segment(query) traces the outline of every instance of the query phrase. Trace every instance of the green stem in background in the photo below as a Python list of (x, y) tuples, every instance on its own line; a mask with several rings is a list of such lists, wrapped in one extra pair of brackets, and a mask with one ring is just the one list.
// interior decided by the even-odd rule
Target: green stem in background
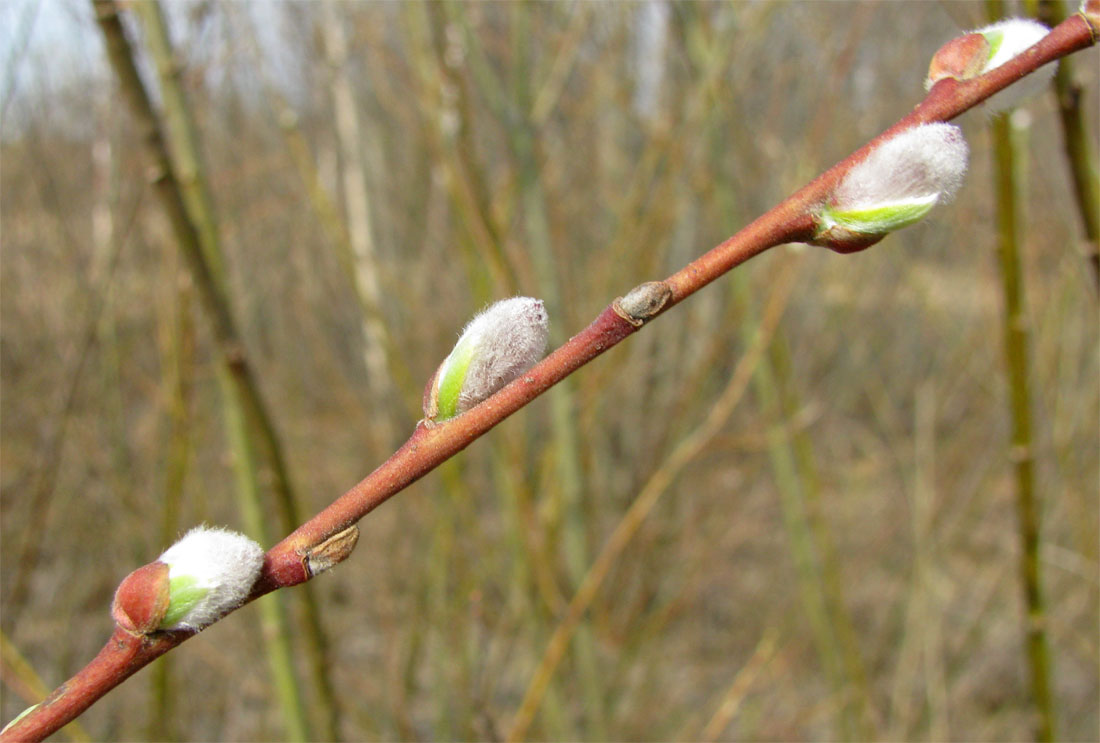
[[(510, 458), (498, 448), (494, 451), (494, 489), (499, 493), (500, 509), (514, 524), (508, 532), (513, 538), (514, 543), (510, 551), (515, 562), (515, 576), (511, 583), (517, 601), (524, 607), (518, 615), (533, 618), (525, 622), (524, 635), (532, 640), (534, 647), (544, 647), (552, 635), (546, 621), (548, 606), (556, 613), (565, 603), (557, 593), (558, 587), (554, 581), (551, 562), (538, 546), (530, 544), (530, 533), (534, 531), (530, 485), (513, 476), (518, 458)], [(557, 740), (567, 739), (567, 711), (571, 709), (568, 691), (563, 702), (562, 683), (550, 685), (540, 706), (542, 729), (547, 738)], [(546, 600), (551, 591), (556, 602)], [(541, 582), (552, 586), (548, 590)]]
[(486, 272), (497, 287), (504, 287), (508, 294), (520, 293), (517, 272), (504, 248), (501, 228), (494, 217), (492, 206), (493, 197), (483, 168), (478, 164), (470, 80), (461, 68), (447, 62), (446, 35), (449, 14), (459, 14), (464, 18), (465, 10), (461, 5), (450, 9), (441, 2), (430, 2), (410, 13), (420, 25), (422, 15), (427, 23), (426, 34), (430, 37), (426, 46), (431, 48), (434, 64), (428, 63), (428, 54), (418, 68), (423, 76), (423, 84), (433, 95), (442, 97), (446, 89), (454, 90), (454, 99), (447, 111), (455, 115), (456, 124), (451, 130), (439, 123), (432, 130), (431, 141), (437, 158), (447, 174), (446, 180), (452, 206), (468, 237), (460, 243), (468, 264), (477, 266), (477, 277), (472, 277), (471, 286), (483, 285)]
[[(816, 579), (819, 584), (831, 636), (840, 665), (842, 684), (841, 690), (842, 709), (846, 725), (855, 739), (869, 740), (875, 737), (871, 703), (871, 694), (854, 627), (847, 610), (839, 562), (825, 516), (826, 507), (821, 494), (821, 485), (813, 451), (813, 442), (805, 427), (787, 424), (785, 440), (801, 490), (800, 507), (812, 550), (817, 559)], [(767, 356), (758, 373), (770, 372), (774, 380), (781, 420), (789, 422), (795, 420), (800, 408), (798, 392), (792, 381), (790, 353), (786, 336), (780, 329), (769, 347)]]
[(160, 3), (156, 0), (131, 5), (140, 19), (147, 48), (154, 64), (161, 93), (164, 119), (163, 136), (168, 147), (179, 189), (198, 234), (198, 241), (215, 283), (224, 291), (226, 287), (226, 273), (214, 207), (202, 160), (197, 128), (180, 79), (182, 68), (173, 51), (167, 26)]
[(507, 735), (509, 743), (524, 740), (557, 669), (581, 623), (610, 572), (663, 495), (671, 489), (679, 474), (700, 455), (723, 428), (736, 408), (790, 299), (794, 274), (793, 268), (789, 268), (778, 282), (765, 308), (762, 321), (754, 325), (747, 352), (739, 360), (724, 389), (698, 426), (681, 439), (648, 479), (604, 543), (598, 555), (588, 568), (546, 645), (538, 666), (533, 673)]
[[(192, 290), (182, 271), (176, 268), (178, 288), (165, 350), (163, 357), (164, 361), (168, 425), (165, 468), (164, 503), (159, 544), (171, 544), (179, 534), (180, 514), (192, 445), (192, 423), (190, 413), (193, 384), (195, 334), (192, 313)], [(176, 739), (173, 721), (173, 701), (175, 694), (171, 679), (171, 659), (165, 656), (154, 665), (152, 683), (154, 703), (148, 731), (149, 739), (167, 741)]]
[[(568, 316), (559, 278), (559, 262), (555, 259), (546, 200), (538, 154), (536, 125), (532, 118), (533, 105), (530, 33), (531, 14), (521, 4), (513, 5), (511, 30), (515, 63), (513, 70), (514, 125), (510, 128), (524, 232), (536, 275), (539, 279), (539, 292), (550, 316), (564, 321)], [(561, 545), (569, 587), (575, 590), (584, 578), (589, 559), (581, 490), (581, 475), (576, 428), (576, 394), (571, 382), (567, 381), (550, 392), (551, 428), (556, 470), (549, 496), (558, 498), (555, 510), (561, 517)], [(577, 630), (577, 641), (573, 647), (580, 682), (579, 701), (585, 737), (598, 740), (606, 739), (606, 717), (603, 685), (597, 666), (596, 643), (590, 623), (582, 623)], [(551, 342), (560, 343), (560, 336)]]
[[(382, 306), (380, 274), (371, 216), (373, 196), (368, 189), (362, 128), (348, 69), (347, 19), (341, 15), (338, 3), (326, 2), (320, 6), (320, 36), (329, 71), (336, 146), (339, 154), (348, 243), (352, 253), (344, 258), (351, 263), (354, 287), (363, 307), (376, 310)], [(367, 374), (367, 385), (373, 405), (383, 406), (392, 396), (394, 390), (390, 373), (391, 364), (386, 357), (390, 344), (384, 315), (378, 311), (364, 311), (361, 319), (364, 363)], [(390, 415), (375, 415), (373, 421), (374, 434), (389, 450), (397, 443)]]
[(1001, 273), (1003, 301), (1003, 339), (1009, 391), (1009, 407), (1012, 424), (1011, 446), (1010, 451), (1015, 473), (1016, 506), (1020, 539), (1019, 574), (1024, 595), (1026, 648), (1031, 688), (1037, 715), (1035, 735), (1038, 741), (1051, 741), (1055, 738), (1054, 715), (1051, 681), (1051, 663), (1045, 624), (1046, 620), (1041, 588), (1039, 559), (1040, 519), (1035, 483), (1035, 456), (1030, 407), (1030, 387), (1028, 365), (1029, 343), (1019, 242), (1021, 236), (1019, 186), (1016, 169), (1017, 144), (1013, 141), (1010, 114), (998, 114), (991, 123), (994, 151), (997, 245)]
[[(343, 270), (350, 276), (355, 273), (354, 252), (346, 223), (331, 195), (323, 184), (307, 139), (302, 130), (298, 114), (280, 92), (272, 80), (254, 37), (249, 39), (248, 48), (254, 59), (255, 66), (263, 80), (263, 91), (272, 114), (276, 117), (286, 145), (286, 152), (301, 180), (308, 200), (323, 231), (334, 249)], [(394, 339), (387, 331), (383, 337), (383, 354), (387, 362), (390, 382), (399, 388), (400, 401), (405, 412), (411, 415), (420, 414), (422, 387), (416, 384), (403, 356), (396, 351)], [(363, 315), (369, 318), (382, 319), (381, 309), (377, 303), (372, 304), (357, 282), (352, 282), (356, 300)]]
[[(825, 603), (823, 583), (820, 578), (816, 546), (807, 524), (802, 481), (794, 459), (787, 423), (782, 413), (775, 375), (766, 356), (757, 367), (753, 376), (753, 385), (766, 420), (766, 441), (785, 527), (797, 576), (804, 611), (833, 697), (832, 707), (839, 708), (837, 737), (844, 740), (855, 740), (864, 737), (857, 733), (847, 709), (844, 676), (835, 634)], [(749, 315), (742, 324), (743, 333), (748, 341), (755, 323)]]
[[(460, 4), (430, 3), (422, 7), (410, 6), (409, 22), (426, 41), (416, 46), (425, 52), (417, 67), (426, 96), (438, 95), (443, 88), (453, 91), (453, 99), (444, 104), (455, 117), (456, 125), (453, 129), (434, 127), (430, 135), (433, 147), (445, 171), (451, 205), (467, 237), (458, 244), (474, 306), (484, 306), (496, 295), (521, 293), (517, 269), (503, 246), (501, 228), (494, 219), (485, 170), (478, 161), (474, 138), (476, 124), (472, 119), (471, 97), (479, 94), (498, 101), (503, 108), (510, 105), (498, 76), (490, 73), (470, 79), (463, 69), (447, 62), (447, 43), (447, 27), (465, 29), (472, 34), (467, 21), (468, 8)], [(575, 705), (563, 703), (570, 696), (557, 688), (547, 694), (544, 719), (548, 736), (557, 739), (577, 738), (577, 733), (568, 711)], [(525, 597), (530, 596), (536, 622), (527, 628), (539, 644), (548, 633), (534, 588), (546, 586), (536, 580), (531, 583), (532, 593), (521, 591)], [(526, 563), (531, 577), (553, 576), (547, 559), (530, 549), (516, 562), (519, 567)], [(476, 58), (484, 52), (478, 43), (470, 38), (463, 47)], [(515, 461), (525, 461), (530, 447), (512, 446)], [(490, 457), (501, 459), (501, 442), (490, 442)], [(521, 497), (515, 488), (507, 488), (502, 497), (511, 500)], [(546, 300), (547, 293), (544, 285), (537, 293)], [(444, 475), (444, 481), (451, 491), (452, 480)], [(447, 508), (455, 509), (449, 498)], [(519, 509), (518, 499), (511, 507)], [(469, 731), (463, 731), (462, 737), (469, 737)], [(515, 533), (530, 533), (524, 528)], [(543, 250), (542, 241), (536, 247)]]
[[(465, 237), (457, 243), (473, 307), (484, 307), (496, 296), (521, 293), (516, 268), (504, 248), (500, 227), (494, 219), (484, 169), (479, 162), (473, 135), (476, 131), (472, 116), (471, 97), (477, 93), (461, 67), (447, 62), (447, 44), (459, 42), (447, 39), (448, 25), (465, 19), (466, 7), (435, 2), (408, 8), (408, 22), (421, 41), (415, 46), (420, 55), (417, 67), (425, 97), (432, 98), (446, 88), (454, 95), (443, 104), (454, 117), (455, 127), (433, 126), (428, 136), (444, 174), (451, 207)], [(472, 690), (476, 682), (477, 658), (469, 657), (471, 651), (445, 636), (443, 652), (433, 654), (441, 679), (454, 682), (456, 670), (461, 669), (463, 689)], [(445, 465), (440, 468), (446, 493), (444, 518), (456, 521), (469, 515), (471, 498), (457, 468)], [(561, 739), (577, 737), (559, 693), (553, 693), (548, 708), (547, 725), (550, 737)], [(450, 613), (438, 627), (449, 627), (453, 635), (461, 623), (469, 627), (466, 591), (451, 589), (455, 599), (445, 605)], [(441, 711), (436, 737), (467, 738), (480, 736), (471, 719), (452, 720), (447, 728)], [(432, 559), (447, 559), (443, 549), (452, 550), (453, 528), (433, 531)], [(489, 443), (489, 457), (499, 461), (508, 458), (500, 451), (510, 443), (497, 440)], [(548, 631), (540, 612), (527, 630), (541, 639)], [(515, 444), (510, 454), (524, 461), (530, 448)], [(477, 80), (482, 85), (492, 85), (495, 91), (502, 89), (495, 75)], [(501, 496), (517, 508), (515, 488), (506, 488)], [(452, 690), (437, 697), (445, 703), (462, 698)], [(525, 555), (517, 558), (518, 575), (524, 575)], [(516, 585), (525, 598), (532, 594), (522, 591), (523, 581)], [(435, 543), (446, 539), (447, 548)], [(443, 675), (450, 668), (451, 678)]]
[[(290, 528), (301, 519), (273, 422), (252, 375), (246, 371), (244, 347), (233, 324), (228, 301), (224, 262), (215, 212), (200, 153), (198, 130), (180, 80), (181, 70), (173, 52), (164, 16), (157, 1), (133, 5), (142, 21), (149, 50), (155, 63), (164, 107), (164, 125), (162, 129), (145, 93), (131, 90), (132, 101), (146, 105), (147, 126), (160, 135), (149, 143), (164, 150), (157, 156), (163, 159), (162, 188), (175, 190), (183, 208), (173, 223), (182, 248), (193, 240), (192, 273), (200, 292), (205, 290), (208, 311), (213, 304), (224, 319), (226, 336), (232, 338), (238, 357), (224, 356), (218, 375), (230, 441), (233, 449), (241, 514), (263, 514), (255, 465), (253, 438), (258, 438), (274, 470), (283, 528)], [(305, 707), (290, 662), (289, 635), (280, 613), (264, 608), (265, 638), (272, 643), (269, 653), (289, 736), (304, 737), (304, 728), (296, 713)], [(320, 628), (315, 592), (302, 594), (306, 615), (305, 637), (317, 699), (315, 707), (323, 712), (325, 737), (335, 740), (337, 728), (331, 684), (327, 677), (325, 641)], [(120, 54), (112, 55), (112, 64), (133, 66), (135, 51), (119, 28)], [(263, 518), (252, 517), (246, 531), (264, 544)], [(139, 76), (119, 73), (125, 87), (142, 86)], [(111, 10), (117, 23), (117, 8), (110, 3), (96, 6)], [(194, 271), (198, 264), (205, 264), (205, 270)], [(285, 669), (278, 661), (285, 655)]]
[[(1030, 405), (1028, 317), (1026, 313), (1020, 248), (1022, 200), (1017, 157), (1023, 148), (1014, 140), (1010, 112), (994, 116), (990, 126), (993, 142), (996, 240), (1002, 281), (1003, 306), (1003, 338), (1012, 428), (1010, 452), (1015, 471), (1016, 507), (1020, 540), (1019, 572), (1025, 607), (1025, 643), (1031, 691), (1036, 711), (1035, 736), (1038, 741), (1053, 741), (1056, 735), (1051, 660), (1046, 628), (1046, 612), (1042, 595), (1039, 558), (1040, 544), (1040, 518), (1035, 481), (1035, 457)], [(991, 21), (1000, 19), (1004, 12), (1002, 0), (987, 0), (987, 11)]]
[(916, 389), (915, 402), (914, 470), (911, 503), (911, 525), (913, 537), (913, 586), (910, 598), (917, 621), (913, 628), (923, 661), (923, 685), (928, 714), (928, 736), (930, 740), (949, 740), (948, 689), (943, 659), (943, 610), (937, 592), (937, 543), (935, 525), (936, 440), (935, 435), (936, 402), (935, 389), (931, 382), (926, 382)]
[[(778, 328), (753, 376), (763, 419), (773, 421), (766, 438), (792, 555), (799, 579), (802, 598), (824, 672), (839, 706), (838, 737), (867, 740), (876, 738), (870, 689), (853, 623), (846, 607), (840, 565), (826, 519), (812, 437), (803, 426), (793, 425), (801, 406), (791, 367), (789, 344), (782, 328)], [(748, 281), (738, 274), (731, 283), (733, 301), (738, 305), (744, 343), (751, 341), (757, 299)], [(732, 216), (741, 211), (730, 183), (723, 181), (715, 197), (721, 213)]]
[[(5, 632), (0, 631), (0, 675), (8, 688), (17, 692), (29, 705), (34, 700), (43, 698), (49, 693), (49, 689), (44, 683), (31, 665), (10, 640)], [(75, 743), (83, 743), (92, 740), (79, 722), (73, 721), (59, 730)]]
[(426, 551), (425, 587), (427, 624), (431, 629), (428, 634), (430, 645), (426, 660), (430, 670), (431, 698), (434, 706), (432, 739), (470, 739), (474, 737), (468, 719), (460, 719), (459, 714), (469, 711), (469, 705), (459, 704), (462, 698), (473, 686), (470, 664), (460, 638), (469, 631), (468, 594), (462, 585), (455, 582), (467, 573), (461, 563), (464, 558), (459, 547), (457, 535), (470, 531), (469, 516), (471, 495), (467, 486), (463, 462), (451, 460), (439, 467), (442, 490)]
[[(1074, 194), (1082, 222), (1086, 244), (1086, 258), (1089, 263), (1096, 288), (1100, 292), (1100, 205), (1100, 174), (1097, 167), (1097, 157), (1085, 120), (1085, 110), (1081, 105), (1083, 94), (1082, 87), (1076, 75), (1073, 61), (1068, 57), (1060, 62), (1054, 78), (1053, 86), (1059, 111), (1067, 163), (1074, 188)], [(1062, 22), (1066, 16), (1064, 0), (1024, 0), (1028, 12), (1045, 24), (1052, 27)]]
[[(262, 635), (279, 710), (283, 718), (283, 733), (286, 739), (297, 742), (311, 739), (306, 726), (301, 690), (294, 671), (292, 650), (288, 632), (285, 605), (281, 595), (270, 595), (260, 599), (260, 620)], [(262, 543), (266, 540), (263, 509), (261, 505), (251, 435), (241, 410), (238, 406), (228, 402), (223, 409), (233, 461), (237, 498), (245, 532)], [(227, 400), (231, 402), (230, 382), (222, 372), (218, 377), (221, 389)]]

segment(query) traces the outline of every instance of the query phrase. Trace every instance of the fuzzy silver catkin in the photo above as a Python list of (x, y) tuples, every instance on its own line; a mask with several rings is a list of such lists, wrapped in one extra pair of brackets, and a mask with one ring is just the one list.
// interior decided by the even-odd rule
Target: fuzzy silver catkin
[[(542, 301), (527, 297), (515, 297), (495, 303), (473, 318), (464, 330), (455, 347), (436, 373), (430, 398), (427, 402), (425, 414), (434, 420), (437, 414), (443, 419), (465, 412), (487, 398), (533, 366), (544, 355), (548, 338), (548, 317)], [(454, 391), (450, 384), (456, 380), (456, 375), (461, 376), (456, 398), (447, 396)]]
[(472, 320), (464, 332), (478, 350), (471, 361), (459, 396), (458, 413), (464, 412), (493, 394), (535, 364), (545, 353), (548, 336), (548, 317), (542, 300), (524, 297), (514, 297), (496, 303)]
[[(999, 37), (999, 42), (982, 72), (987, 72), (1003, 65), (1032, 46), (1049, 33), (1049, 29), (1038, 21), (1012, 17), (974, 31), (992, 40)], [(1056, 71), (1056, 64), (1047, 64), (992, 96), (984, 103), (990, 113), (1002, 112), (1016, 107), (1045, 90), (1049, 85)]]
[(242, 534), (225, 529), (199, 526), (191, 530), (161, 555), (158, 561), (169, 565), (169, 581), (180, 578), (191, 578), (197, 588), (205, 589), (205, 594), (182, 614), (179, 620), (161, 629), (183, 629), (200, 630), (243, 602), (250, 592), (261, 571), (265, 553), (260, 545)]
[(908, 129), (883, 143), (849, 171), (834, 193), (832, 202), (837, 210), (853, 210), (876, 207), (885, 203), (934, 197), (939, 204), (951, 198), (961, 185), (967, 168), (968, 147), (960, 129), (947, 123), (930, 123)]

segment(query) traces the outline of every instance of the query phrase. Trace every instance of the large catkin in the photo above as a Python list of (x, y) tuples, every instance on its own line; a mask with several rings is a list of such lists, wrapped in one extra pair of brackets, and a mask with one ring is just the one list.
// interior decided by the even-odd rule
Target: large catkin
[(846, 211), (874, 207), (884, 203), (931, 198), (941, 204), (951, 198), (962, 184), (968, 162), (968, 147), (959, 127), (944, 123), (931, 123), (908, 129), (878, 146), (868, 157), (849, 171), (835, 192), (832, 201), (837, 209)]

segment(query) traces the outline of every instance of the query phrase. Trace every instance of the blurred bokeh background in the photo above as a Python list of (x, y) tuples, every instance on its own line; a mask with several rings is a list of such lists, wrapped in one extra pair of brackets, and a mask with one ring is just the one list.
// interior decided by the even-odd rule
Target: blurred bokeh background
[[(607, 570), (540, 702), (527, 737), (562, 740), (784, 739), (1013, 740), (1030, 738), (1036, 721), (1027, 660), (1009, 392), (1003, 344), (1004, 303), (996, 240), (989, 117), (979, 109), (960, 119), (972, 148), (971, 172), (956, 202), (853, 257), (797, 246), (777, 248), (745, 264), (590, 365), (364, 520), (356, 554), (312, 583), (314, 616), (297, 588), (231, 615), (124, 684), (79, 719), (94, 740), (503, 739), (568, 604), (602, 551)], [(556, 345), (636, 283), (664, 276), (719, 242), (908, 111), (920, 99), (926, 63), (942, 42), (985, 21), (980, 3), (195, 3), (123, 4), (124, 24), (163, 122), (173, 110), (165, 79), (181, 90), (200, 159), (180, 177), (207, 185), (222, 282), (281, 445), (299, 513), (312, 514), (367, 474), (413, 430), (421, 390), (468, 317), (492, 300), (519, 293), (546, 299)], [(273, 495), (278, 477), (256, 442), (249, 468), (203, 305), (152, 187), (142, 139), (110, 68), (90, 3), (28, 0), (0, 7), (2, 57), (0, 571), (4, 722), (34, 701), (34, 676), (51, 689), (88, 662), (112, 631), (108, 608), (117, 581), (200, 521), (252, 532), (269, 546), (286, 533)], [(1100, 403), (1097, 290), (1085, 256), (1054, 97), (1048, 93), (1011, 117), (1017, 160), (1041, 577), (1058, 738), (1093, 741), (1098, 733), (1098, 466)], [(1087, 111), (1096, 112), (1097, 53), (1074, 57)], [(259, 511), (242, 496), (252, 468)], [(157, 53), (158, 22), (175, 49)], [(270, 660), (282, 653), (292, 661), (279, 677)], [(608, 552), (614, 530), (631, 537)]]

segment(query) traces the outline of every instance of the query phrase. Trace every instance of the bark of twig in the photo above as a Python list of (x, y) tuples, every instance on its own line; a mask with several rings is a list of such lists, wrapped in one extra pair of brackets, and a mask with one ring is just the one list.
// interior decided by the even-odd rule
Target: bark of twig
[[(49, 692), (49, 688), (43, 682), (32, 666), (9, 639), (6, 633), (0, 630), (0, 678), (9, 689), (28, 702), (45, 697)], [(86, 743), (92, 740), (80, 723), (73, 721), (59, 730), (75, 743)]]
[[(630, 315), (616, 301), (603, 310), (594, 321), (526, 373), (473, 409), (440, 425), (419, 424), (408, 441), (375, 471), (267, 552), (262, 572), (249, 599), (311, 579), (316, 550), (333, 545), (329, 540), (354, 527), (359, 519), (454, 455), (554, 385), (692, 294), (757, 254), (782, 243), (811, 240), (815, 224), (810, 212), (827, 198), (844, 174), (884, 140), (919, 123), (950, 120), (1044, 64), (1095, 44), (1098, 19), (1076, 14), (1018, 57), (983, 76), (965, 81), (946, 79), (936, 84), (920, 104), (894, 125), (733, 236), (664, 280), (644, 285), (646, 294), (662, 299), (651, 304), (651, 310)], [(77, 715), (148, 662), (193, 636), (185, 632), (158, 632), (138, 637), (118, 629), (99, 656), (0, 735), (0, 741), (40, 740)], [(218, 344), (242, 361), (228, 314), (212, 313)], [(185, 215), (181, 200), (170, 192), (163, 195), (173, 222)], [(118, 25), (111, 5), (100, 17), (101, 23)], [(148, 137), (157, 138), (156, 129), (143, 122)], [(112, 58), (119, 53), (116, 42), (108, 44)]]

